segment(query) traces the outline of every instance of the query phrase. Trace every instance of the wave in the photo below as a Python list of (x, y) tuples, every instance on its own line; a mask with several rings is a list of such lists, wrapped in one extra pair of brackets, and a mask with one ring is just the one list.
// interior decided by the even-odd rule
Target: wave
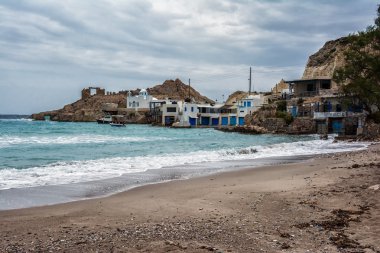
[(68, 144), (78, 144), (101, 143), (113, 142), (119, 143), (142, 142), (156, 141), (163, 140), (169, 140), (169, 138), (161, 137), (138, 137), (118, 136), (96, 135), (77, 135), (73, 136), (53, 136), (49, 137), (45, 136), (30, 136), (26, 137), (16, 136), (0, 136), (0, 148), (2, 148), (17, 145), (45, 145)]
[(342, 142), (334, 143), (332, 139), (328, 140), (319, 140), (303, 141), (288, 143), (282, 143), (264, 146), (252, 146), (244, 148), (232, 149), (226, 149), (210, 151), (200, 151), (185, 153), (166, 154), (157, 156), (121, 157), (82, 161), (59, 162), (43, 166), (22, 169), (8, 168), (0, 170), (0, 189), (19, 188), (47, 185), (53, 185), (73, 183), (105, 179), (119, 176), (127, 173), (142, 172), (151, 169), (159, 169), (165, 167), (214, 162), (253, 159), (271, 157), (286, 156), (309, 155), (331, 153), (366, 149), (370, 143), (350, 143)]

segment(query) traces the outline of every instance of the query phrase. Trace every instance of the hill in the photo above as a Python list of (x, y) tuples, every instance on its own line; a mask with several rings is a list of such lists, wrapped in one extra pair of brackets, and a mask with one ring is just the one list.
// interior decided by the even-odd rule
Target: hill
[[(95, 121), (103, 115), (102, 110), (103, 106), (110, 103), (116, 104), (119, 109), (126, 107), (126, 95), (128, 91), (122, 91), (115, 94), (98, 94), (83, 98), (73, 103), (66, 105), (61, 109), (33, 114), (31, 117), (35, 120), (44, 120), (45, 116), (49, 116), (51, 120), (56, 121), (90, 122)], [(189, 86), (185, 84), (177, 78), (176, 80), (167, 80), (162, 84), (147, 89), (150, 94), (159, 99), (163, 99), (168, 98), (182, 100), (188, 97), (189, 91)], [(213, 101), (205, 96), (202, 95), (192, 87), (190, 87), (190, 96), (195, 103), (213, 103)], [(136, 95), (141, 90), (139, 89), (131, 90), (132, 95)]]

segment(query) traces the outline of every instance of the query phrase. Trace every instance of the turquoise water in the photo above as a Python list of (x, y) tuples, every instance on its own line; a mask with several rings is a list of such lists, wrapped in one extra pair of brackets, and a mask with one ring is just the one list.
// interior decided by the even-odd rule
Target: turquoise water
[(151, 169), (160, 169), (172, 166), (185, 166), (198, 163), (232, 161), (278, 156), (286, 156), (335, 152), (365, 148), (365, 144), (333, 143), (332, 139), (325, 141), (320, 140), (315, 135), (301, 136), (269, 135), (243, 135), (235, 133), (226, 133), (210, 129), (178, 129), (155, 127), (147, 125), (129, 125), (123, 129), (94, 123), (68, 123), (2, 119), (0, 123), (0, 189), (21, 188), (45, 185), (53, 185), (82, 182), (110, 178), (133, 172), (141, 172)]

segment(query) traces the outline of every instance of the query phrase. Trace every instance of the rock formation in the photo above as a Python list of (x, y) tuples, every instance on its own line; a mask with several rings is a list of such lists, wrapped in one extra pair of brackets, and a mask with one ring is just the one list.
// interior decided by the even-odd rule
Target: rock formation
[[(82, 90), (82, 98), (71, 104), (66, 105), (62, 109), (45, 112), (37, 113), (30, 116), (35, 120), (44, 120), (45, 116), (49, 116), (51, 120), (56, 121), (90, 122), (94, 121), (103, 116), (102, 108), (107, 104), (115, 104), (118, 110), (122, 112), (126, 107), (126, 97), (127, 91), (122, 91), (118, 93), (106, 94), (104, 90), (97, 87), (95, 95), (90, 95), (90, 88)], [(174, 80), (167, 80), (162, 84), (147, 89), (150, 94), (159, 99), (171, 98), (172, 99), (179, 99), (183, 100), (187, 98), (189, 93), (189, 86), (184, 84), (178, 79)], [(190, 87), (190, 96), (193, 101), (197, 103), (213, 103), (214, 101), (202, 95), (192, 87)], [(137, 89), (130, 92), (134, 95), (137, 94), (141, 90)], [(146, 122), (140, 117), (134, 117), (139, 119), (135, 122)], [(132, 117), (130, 121), (134, 121)]]
[(159, 99), (163, 99), (168, 98), (179, 100), (184, 100), (189, 97), (190, 92), (190, 97), (194, 102), (199, 103), (214, 103), (214, 101), (202, 95), (191, 86), (189, 90), (189, 85), (184, 84), (181, 80), (177, 79), (175, 80), (166, 80), (163, 84), (154, 86), (153, 88), (148, 88), (147, 90), (149, 94)]
[(344, 53), (347, 49), (349, 44), (347, 37), (343, 37), (338, 39), (326, 42), (322, 48), (317, 52), (309, 57), (306, 67), (303, 74), (302, 79), (323, 78), (332, 78), (334, 72), (336, 68), (342, 67), (344, 64)]

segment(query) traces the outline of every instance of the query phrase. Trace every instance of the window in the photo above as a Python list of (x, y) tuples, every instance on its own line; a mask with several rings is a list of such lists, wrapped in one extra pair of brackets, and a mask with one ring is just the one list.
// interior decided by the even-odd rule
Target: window
[(329, 80), (322, 80), (321, 83), (321, 89), (331, 89), (331, 81)]
[(247, 107), (251, 107), (251, 101), (248, 101), (247, 103)]
[(185, 107), (184, 109), (185, 113), (187, 111), (187, 107)]
[(307, 83), (307, 92), (311, 92), (315, 91), (315, 87), (313, 83), (309, 83), (308, 85)]
[(248, 102), (244, 101), (244, 107), (247, 107), (247, 103)]
[(137, 107), (139, 107), (139, 102), (137, 102)]
[(130, 101), (129, 103), (129, 107), (132, 107), (132, 103)]
[(176, 107), (167, 107), (167, 112), (176, 112)]
[(191, 112), (194, 112), (194, 107), (191, 107)]

